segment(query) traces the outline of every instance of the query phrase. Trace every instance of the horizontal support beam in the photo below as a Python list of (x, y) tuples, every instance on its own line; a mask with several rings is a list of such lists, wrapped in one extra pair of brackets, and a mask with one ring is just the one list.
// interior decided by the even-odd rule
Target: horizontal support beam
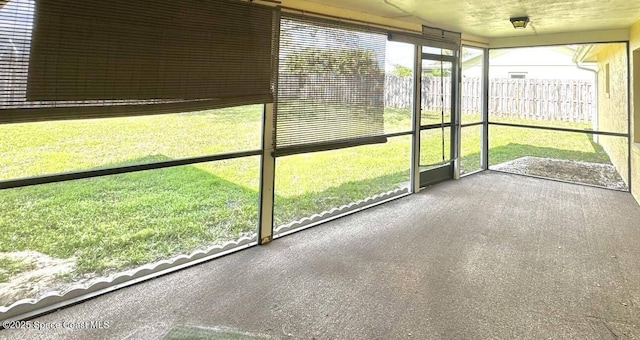
[(261, 150), (246, 151), (231, 153), (227, 153), (205, 156), (178, 159), (142, 164), (114, 167), (110, 167), (90, 170), (71, 172), (9, 180), (0, 181), (0, 189), (7, 189), (42, 184), (66, 181), (118, 174), (157, 169), (207, 162), (225, 160), (251, 156), (257, 156), (262, 154)]
[(611, 136), (629, 138), (629, 134), (610, 132), (596, 131), (588, 130), (584, 130), (565, 128), (554, 127), (544, 126), (528, 125), (508, 123), (493, 122), (489, 122), (489, 125), (503, 126), (510, 127), (525, 128), (547, 130), (565, 132), (578, 133), (600, 135)]
[(461, 42), (463, 46), (467, 46), (483, 48), (487, 48), (489, 45), (489, 39), (487, 38), (473, 35), (467, 34), (463, 32), (461, 36)]
[(421, 132), (423, 130), (437, 129), (438, 128), (449, 127), (453, 126), (452, 125), (451, 121), (446, 123), (441, 123), (425, 125), (421, 125), (420, 128)]
[[(306, 0), (280, 0), (280, 7), (284, 13), (298, 13), (310, 16), (321, 17), (336, 20), (343, 22), (347, 22), (390, 30), (408, 32), (422, 34), (422, 27), (421, 23), (417, 21), (413, 22), (403, 19), (394, 19), (387, 17), (383, 17), (363, 12), (318, 3)], [(397, 11), (398, 16), (405, 14)]]
[(373, 136), (367, 137), (349, 139), (332, 141), (305, 144), (281, 147), (281, 148), (276, 147), (275, 151), (271, 153), (273, 157), (280, 157), (299, 154), (335, 150), (366, 145), (377, 144), (382, 144), (387, 142), (387, 137), (383, 136)]
[(428, 60), (443, 61), (454, 63), (457, 60), (452, 56), (443, 55), (439, 55), (427, 53), (422, 53), (421, 55), (421, 59), (424, 60)]
[(495, 48), (529, 47), (538, 46), (577, 44), (606, 43), (609, 42), (625, 42), (629, 40), (629, 29), (616, 29), (614, 30), (605, 30), (578, 32), (571, 32), (548, 34), (530, 35), (526, 35), (498, 38), (493, 38), (489, 40), (489, 48)]
[(472, 123), (461, 124), (461, 128), (463, 128), (477, 126), (483, 125), (483, 123), (481, 120), (480, 122), (476, 122)]

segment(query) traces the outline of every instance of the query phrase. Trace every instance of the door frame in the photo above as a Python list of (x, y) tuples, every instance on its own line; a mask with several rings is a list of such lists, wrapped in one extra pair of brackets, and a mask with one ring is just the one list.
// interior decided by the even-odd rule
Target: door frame
[[(421, 188), (441, 182), (459, 178), (460, 171), (458, 158), (460, 146), (460, 127), (459, 108), (458, 104), (459, 100), (460, 67), (459, 63), (460, 49), (454, 50), (452, 56), (427, 53), (422, 52), (422, 47), (433, 47), (428, 45), (416, 45), (416, 52), (414, 72), (414, 105), (413, 116), (414, 148), (413, 171), (415, 177), (414, 182), (414, 191), (419, 191)], [(450, 122), (426, 125), (421, 125), (422, 103), (422, 62), (426, 60), (446, 62), (451, 62), (451, 118)], [(420, 153), (421, 151), (420, 138), (422, 131), (447, 128), (450, 127), (450, 155), (449, 159), (446, 163), (427, 170), (420, 170)]]

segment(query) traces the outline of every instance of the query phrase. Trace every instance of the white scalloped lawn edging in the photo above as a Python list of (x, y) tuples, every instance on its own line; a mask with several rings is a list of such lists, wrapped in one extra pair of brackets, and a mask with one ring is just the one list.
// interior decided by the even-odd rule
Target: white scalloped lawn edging
[[(190, 266), (246, 248), (257, 244), (257, 234), (250, 237), (245, 236), (233, 241), (228, 241), (221, 245), (213, 246), (203, 250), (197, 250), (188, 255), (179, 255), (172, 258), (151, 263), (129, 270), (113, 274), (107, 277), (92, 279), (84, 283), (80, 283), (64, 290), (48, 292), (37, 298), (22, 299), (6, 307), (0, 305), (0, 321), (24, 319), (59, 308), (142, 281)], [(384, 201), (390, 200), (410, 191), (405, 187), (378, 194), (338, 207), (333, 208), (287, 224), (274, 229), (274, 234), (283, 234), (360, 210)]]
[(0, 306), (0, 320), (14, 320), (26, 318), (58, 308), (139, 282), (206, 261), (257, 244), (257, 235), (243, 237), (204, 249), (197, 250), (188, 255), (178, 255), (172, 258), (150, 263), (137, 268), (113, 274), (107, 277), (102, 277), (72, 286), (64, 290), (48, 292), (37, 298), (29, 298), (20, 300), (8, 306)]
[(409, 192), (408, 188), (396, 188), (396, 189), (365, 198), (361, 200), (327, 210), (289, 223), (278, 227), (274, 229), (274, 234), (282, 234), (302, 228), (330, 219), (339, 217), (340, 216), (375, 204), (384, 201), (391, 199), (399, 195), (404, 194)]

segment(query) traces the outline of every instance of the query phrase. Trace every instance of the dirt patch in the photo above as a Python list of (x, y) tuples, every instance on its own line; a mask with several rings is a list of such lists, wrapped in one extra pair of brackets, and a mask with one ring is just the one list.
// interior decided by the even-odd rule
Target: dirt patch
[(36, 297), (44, 292), (58, 290), (67, 284), (60, 276), (71, 272), (74, 266), (74, 259), (62, 259), (54, 258), (38, 252), (32, 251), (16, 252), (0, 253), (1, 256), (5, 256), (14, 259), (21, 260), (29, 264), (32, 269), (17, 274), (11, 277), (8, 282), (4, 282), (0, 283), (0, 306), (7, 306), (17, 301), (27, 297), (31, 298)]
[(613, 165), (587, 162), (535, 157), (527, 156), (493, 166), (492, 165), (491, 169), (521, 174), (553, 178), (573, 182), (582, 183), (605, 187), (620, 190), (628, 190), (627, 186)]

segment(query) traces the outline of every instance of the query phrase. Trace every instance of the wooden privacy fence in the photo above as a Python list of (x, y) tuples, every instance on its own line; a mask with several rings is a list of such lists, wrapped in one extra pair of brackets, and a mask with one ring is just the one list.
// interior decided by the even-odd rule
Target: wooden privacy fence
[[(592, 118), (596, 111), (595, 91), (593, 82), (582, 80), (511, 79), (490, 79), (489, 104), (489, 114), (499, 117), (507, 117), (546, 120), (555, 120), (581, 122), (591, 122)], [(451, 105), (450, 78), (443, 78), (443, 84), (440, 77), (424, 77), (422, 83), (422, 109), (432, 111), (449, 110)], [(386, 75), (385, 82), (385, 106), (400, 108), (410, 108), (412, 98), (411, 94), (412, 82), (411, 77), (404, 77), (393, 75)], [(481, 78), (463, 78), (461, 86), (461, 107), (462, 113), (479, 113), (482, 105), (481, 86)]]
[(517, 117), (530, 119), (571, 121), (576, 122), (590, 122), (595, 112), (595, 101), (593, 87), (591, 81), (575, 80), (539, 80), (517, 79), (492, 79), (490, 85), (489, 110), (491, 114), (498, 116)]
[[(423, 110), (432, 111), (438, 111), (442, 110), (447, 111), (451, 109), (451, 80), (448, 78), (444, 78), (442, 83), (440, 77), (425, 77), (422, 81), (421, 101)], [(393, 75), (385, 75), (385, 106), (397, 108), (411, 108), (413, 82), (411, 77), (405, 77)], [(477, 94), (480, 95), (480, 90)]]

